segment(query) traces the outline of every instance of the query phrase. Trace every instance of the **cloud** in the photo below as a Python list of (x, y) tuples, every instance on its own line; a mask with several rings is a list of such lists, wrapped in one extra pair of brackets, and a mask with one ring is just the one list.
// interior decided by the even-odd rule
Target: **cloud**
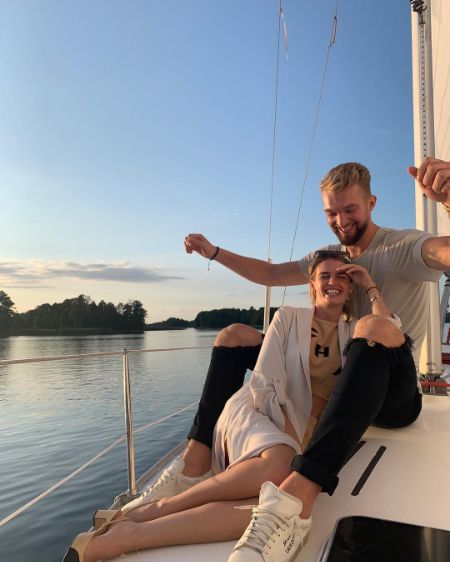
[(154, 283), (182, 279), (182, 277), (164, 274), (161, 270), (132, 266), (127, 262), (97, 263), (83, 263), (68, 261), (50, 261), (36, 260), (8, 261), (0, 261), (0, 285), (9, 288), (42, 288), (51, 286), (51, 282), (58, 278), (65, 278), (96, 281), (104, 281), (134, 283)]

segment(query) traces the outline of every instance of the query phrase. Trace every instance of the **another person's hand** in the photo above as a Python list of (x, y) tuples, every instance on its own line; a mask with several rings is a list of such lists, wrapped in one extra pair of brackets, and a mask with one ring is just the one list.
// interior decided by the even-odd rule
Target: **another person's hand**
[(191, 254), (195, 252), (205, 258), (209, 259), (213, 256), (217, 249), (217, 247), (213, 245), (201, 234), (188, 234), (184, 240), (184, 244), (186, 253)]
[(372, 287), (376, 287), (376, 284), (371, 277), (366, 269), (362, 266), (351, 263), (352, 264), (344, 264), (335, 270), (346, 274), (350, 278), (353, 283), (360, 286), (366, 290)]
[(435, 158), (427, 157), (418, 168), (411, 166), (408, 169), (408, 173), (417, 181), (425, 196), (431, 200), (437, 202), (446, 203), (450, 193), (450, 162), (446, 162)]

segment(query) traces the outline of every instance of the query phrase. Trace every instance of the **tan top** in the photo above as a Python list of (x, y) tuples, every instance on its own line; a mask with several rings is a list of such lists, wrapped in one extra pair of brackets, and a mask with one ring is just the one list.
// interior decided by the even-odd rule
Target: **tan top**
[(311, 386), (312, 394), (328, 401), (337, 381), (337, 376), (341, 371), (341, 359), (338, 340), (337, 323), (313, 317), (311, 331), (310, 358), (310, 368)]
[[(337, 382), (337, 377), (341, 371), (342, 365), (338, 338), (337, 323), (331, 322), (313, 317), (312, 321), (311, 332), (310, 355), (309, 354), (310, 369), (311, 389), (313, 397), (313, 403), (315, 396), (323, 400), (328, 401)], [(302, 449), (305, 449), (313, 433), (319, 420), (311, 414), (308, 423), (305, 433), (302, 440)], [(324, 405), (319, 409), (322, 411)]]

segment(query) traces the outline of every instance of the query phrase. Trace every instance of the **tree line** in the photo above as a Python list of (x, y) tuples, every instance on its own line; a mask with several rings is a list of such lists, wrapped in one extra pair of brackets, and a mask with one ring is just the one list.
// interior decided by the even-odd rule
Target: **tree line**
[[(256, 309), (250, 306), (250, 309), (228, 308), (217, 309), (199, 312), (193, 321), (188, 321), (181, 319), (172, 317), (164, 321), (146, 325), (148, 330), (180, 329), (185, 328), (192, 327), (200, 329), (220, 329), (235, 323), (240, 323), (259, 328), (263, 326), (264, 311), (263, 307)], [(277, 308), (271, 308), (270, 318), (272, 318)]]
[(0, 332), (5, 333), (18, 334), (51, 331), (62, 331), (66, 330), (79, 331), (135, 332), (144, 330), (147, 312), (140, 301), (136, 300), (116, 305), (112, 303), (101, 300), (98, 304), (88, 296), (84, 295), (65, 300), (61, 303), (47, 304), (42, 304), (33, 309), (23, 313), (16, 312), (14, 303), (6, 293), (0, 290)]

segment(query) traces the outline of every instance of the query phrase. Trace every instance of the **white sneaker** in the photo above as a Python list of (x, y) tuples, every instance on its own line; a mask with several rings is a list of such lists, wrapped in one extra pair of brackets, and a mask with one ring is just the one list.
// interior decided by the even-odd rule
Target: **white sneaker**
[(261, 488), (259, 504), (253, 508), (253, 516), (247, 528), (228, 559), (228, 562), (286, 562), (293, 561), (306, 542), (312, 525), (312, 519), (302, 519), (298, 516), (302, 509), (302, 502), (295, 497), (279, 489), (272, 482), (265, 482)]
[(156, 482), (142, 492), (142, 495), (128, 503), (122, 508), (122, 512), (126, 513), (142, 505), (147, 504), (165, 497), (170, 497), (180, 493), (190, 488), (196, 484), (205, 480), (213, 475), (212, 470), (203, 475), (198, 477), (190, 477), (186, 476), (181, 473), (185, 465), (181, 457), (177, 457), (162, 473)]

